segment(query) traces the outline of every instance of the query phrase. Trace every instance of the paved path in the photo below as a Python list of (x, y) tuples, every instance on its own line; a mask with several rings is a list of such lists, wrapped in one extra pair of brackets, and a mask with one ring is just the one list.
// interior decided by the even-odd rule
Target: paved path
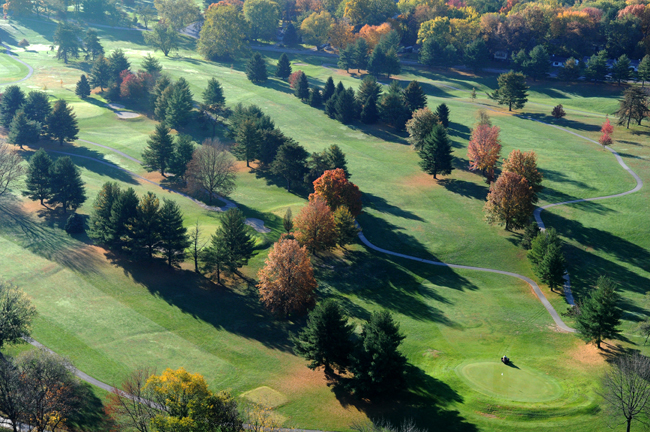
[(28, 64), (21, 60), (15, 55), (11, 52), (11, 48), (5, 43), (2, 43), (2, 45), (6, 50), (6, 54), (11, 57), (15, 60), (28, 68), (28, 74), (24, 77), (16, 81), (11, 82), (6, 84), (7, 85), (11, 85), (19, 83), (24, 81), (28, 79), (33, 75), (34, 71), (34, 69)]
[[(510, 272), (500, 270), (478, 267), (453, 264), (419, 258), (414, 256), (399, 253), (381, 248), (372, 244), (361, 231), (359, 237), (363, 244), (375, 251), (397, 257), (432, 265), (457, 269), (477, 271), (499, 274), (517, 278), (529, 284), (560, 330), (567, 332), (577, 331), (565, 324), (543, 293), (536, 282), (525, 276)], [(540, 215), (543, 210), (555, 206), (620, 197), (639, 191), (643, 185), (642, 179), (626, 165), (619, 154), (610, 147), (606, 147), (616, 158), (620, 165), (633, 176), (637, 183), (635, 187), (629, 191), (617, 194), (599, 197), (575, 200), (552, 204), (537, 208), (534, 213), (535, 218), (541, 229), (546, 229)], [(223, 199), (226, 203), (225, 208), (210, 207), (199, 201), (182, 193), (170, 189), (114, 164), (94, 158), (72, 153), (50, 150), (50, 152), (91, 160), (123, 171), (135, 177), (160, 187), (173, 193), (179, 194), (210, 210), (220, 211), (237, 206), (233, 202)], [(95, 379), (75, 368), (72, 370), (80, 379), (110, 392), (115, 391), (114, 387)], [(113, 148), (86, 140), (78, 140), (85, 143), (103, 148), (116, 153), (141, 165), (141, 161)], [(578, 137), (597, 144), (597, 142), (567, 129), (528, 117), (528, 119), (563, 131)], [(573, 299), (570, 289), (570, 279), (566, 274), (565, 291), (569, 286), (566, 298), (569, 303), (573, 305)], [(33, 68), (20, 60), (16, 59), (29, 68), (29, 75), (16, 82), (21, 82), (32, 76)], [(37, 347), (50, 350), (33, 339), (29, 339), (29, 343)], [(280, 429), (284, 432), (294, 431), (315, 432), (319, 431)], [(15, 58), (10, 52), (8, 47), (3, 44), (7, 50), (7, 54)], [(253, 226), (258, 223), (258, 220), (253, 220)]]

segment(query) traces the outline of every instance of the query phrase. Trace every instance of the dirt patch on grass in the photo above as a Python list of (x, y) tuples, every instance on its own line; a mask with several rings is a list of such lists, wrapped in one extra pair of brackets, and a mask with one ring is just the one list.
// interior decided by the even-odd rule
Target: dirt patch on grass
[(159, 183), (166, 179), (166, 178), (161, 175), (160, 172), (151, 172), (149, 173), (144, 174), (141, 176), (145, 178), (148, 180), (153, 181)]
[(327, 380), (323, 371), (321, 370), (313, 370), (308, 368), (304, 365), (301, 364), (291, 369), (288, 375), (283, 377), (276, 387), (279, 390), (284, 393), (300, 393), (308, 389), (312, 389), (318, 387), (327, 387)]
[(580, 343), (577, 347), (569, 353), (572, 359), (582, 364), (591, 365), (599, 365), (605, 363), (605, 357), (601, 351), (593, 344), (588, 344)]
[(425, 188), (429, 189), (433, 188), (442, 187), (440, 180), (443, 180), (443, 178), (435, 179), (430, 175), (423, 172), (418, 172), (414, 174), (403, 178), (401, 182), (403, 186), (408, 187)]

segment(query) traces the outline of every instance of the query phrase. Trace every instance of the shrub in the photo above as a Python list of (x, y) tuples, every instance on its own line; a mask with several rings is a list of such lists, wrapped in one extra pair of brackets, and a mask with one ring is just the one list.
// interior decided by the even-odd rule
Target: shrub
[(562, 105), (560, 104), (556, 106), (555, 106), (552, 111), (552, 116), (557, 119), (559, 119), (565, 116), (566, 116), (566, 112), (564, 110)]
[(84, 220), (82, 216), (76, 213), (74, 213), (68, 218), (66, 223), (64, 229), (68, 234), (76, 234), (85, 232), (85, 227)]
[(299, 70), (295, 72), (294, 72), (290, 75), (288, 81), (289, 79), (290, 87), (293, 89), (295, 89), (297, 85), (301, 78), (301, 75), (304, 75), (304, 71)]

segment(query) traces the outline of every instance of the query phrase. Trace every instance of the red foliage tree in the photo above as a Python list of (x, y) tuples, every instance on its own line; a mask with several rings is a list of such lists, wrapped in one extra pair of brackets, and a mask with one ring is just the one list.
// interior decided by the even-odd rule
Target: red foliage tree
[(299, 70), (294, 72), (290, 75), (288, 80), (292, 89), (295, 89), (297, 84), (304, 73), (303, 71)]
[(316, 196), (321, 197), (333, 211), (343, 205), (347, 207), (355, 218), (361, 213), (362, 209), (361, 193), (356, 185), (347, 180), (344, 169), (338, 168), (334, 170), (328, 170), (313, 183), (315, 192), (309, 196), (310, 201)]
[(474, 130), (468, 146), (468, 158), (470, 162), (470, 170), (480, 170), (487, 178), (489, 183), (494, 179), (494, 169), (500, 156), (501, 147), (499, 136), (500, 128), (496, 126), (478, 125)]
[(140, 71), (136, 74), (131, 73), (129, 70), (125, 70), (120, 73), (121, 84), (120, 89), (121, 96), (128, 99), (139, 99), (145, 97), (153, 84), (153, 77), (149, 74), (143, 71)]
[(599, 142), (602, 146), (606, 146), (611, 145), (613, 141), (611, 137), (612, 134), (614, 129), (610, 122), (608, 118), (606, 120), (601, 127), (601, 137), (599, 138)]

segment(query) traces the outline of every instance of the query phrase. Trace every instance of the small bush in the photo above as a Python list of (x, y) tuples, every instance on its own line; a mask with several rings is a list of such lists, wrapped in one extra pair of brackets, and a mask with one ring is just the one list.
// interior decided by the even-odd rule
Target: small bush
[(560, 104), (553, 108), (552, 112), (552, 116), (557, 119), (559, 119), (565, 116), (566, 116), (566, 112), (564, 110), (562, 105)]
[(85, 226), (83, 217), (75, 213), (70, 216), (67, 220), (64, 230), (69, 234), (77, 234), (85, 232)]
[(299, 70), (295, 72), (294, 72), (290, 75), (288, 80), (292, 89), (295, 89), (301, 77), (304, 73), (303, 71)]
[(23, 40), (19, 41), (18, 46), (23, 47), (21, 48), (25, 48), (31, 45), (30, 44), (26, 39), (25, 39), (21, 39)]

